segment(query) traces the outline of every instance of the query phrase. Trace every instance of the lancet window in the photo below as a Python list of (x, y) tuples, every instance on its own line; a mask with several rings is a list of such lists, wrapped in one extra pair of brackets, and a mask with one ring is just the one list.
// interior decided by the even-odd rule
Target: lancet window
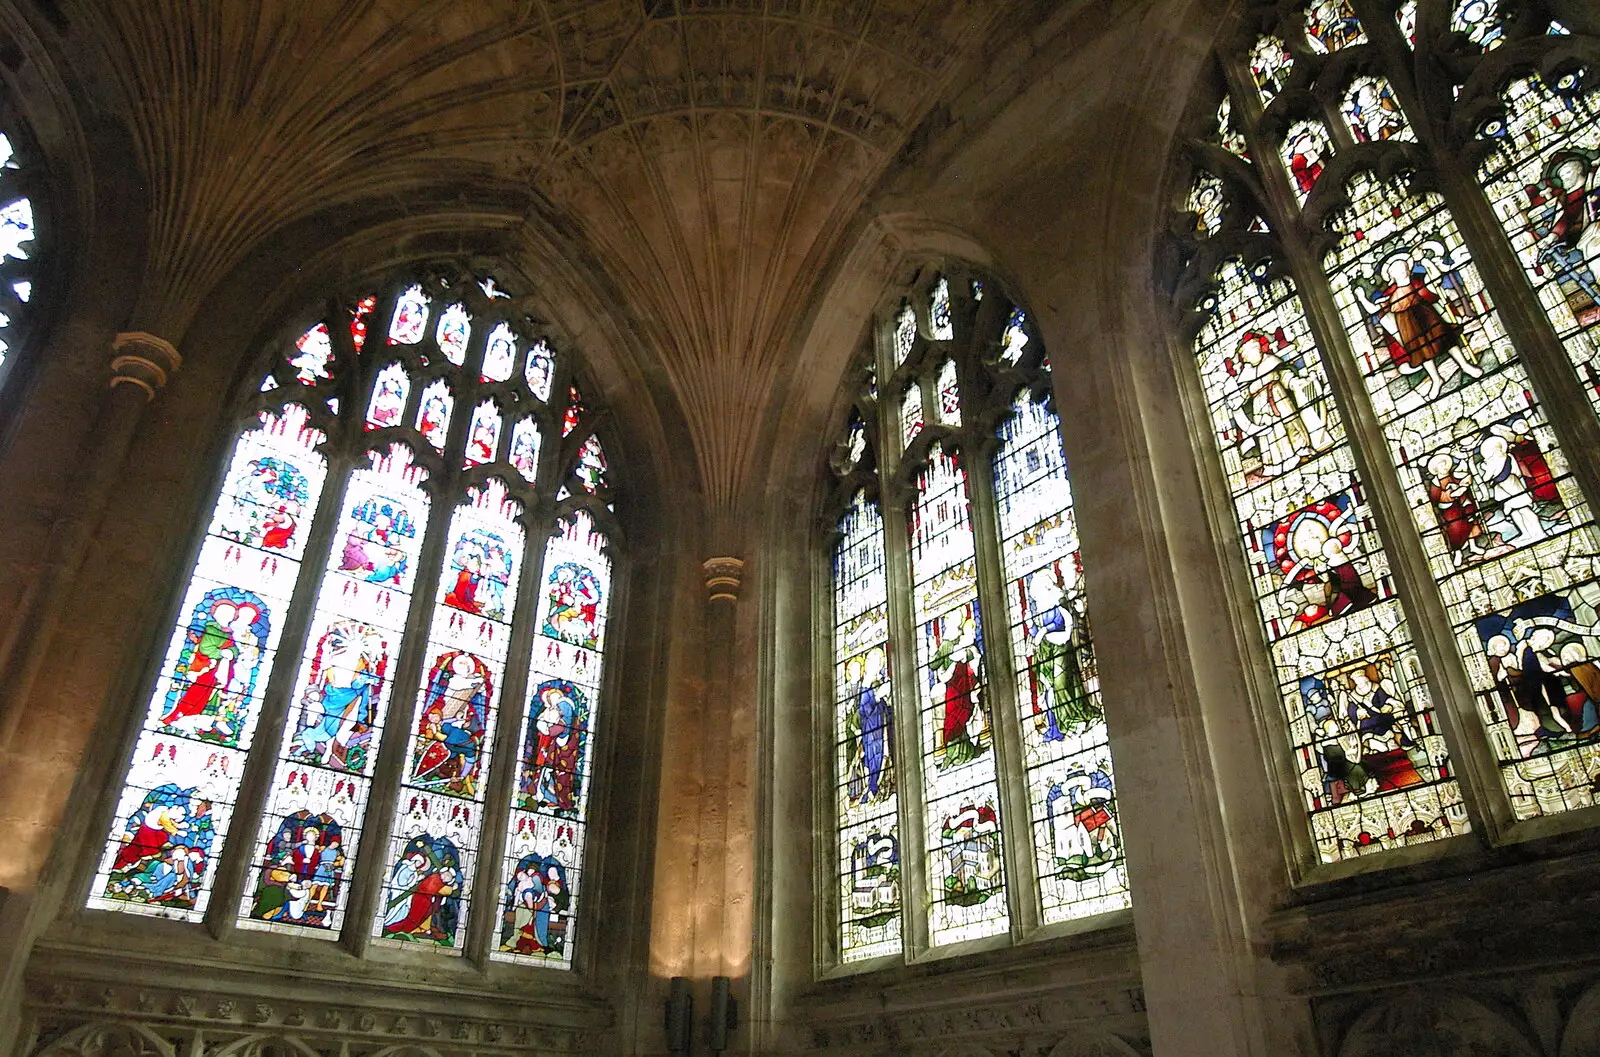
[(1271, 674), (1262, 679), (1281, 772), (1301, 817), (1307, 862), (1328, 864), (1481, 830), (1494, 839), (1535, 821), (1559, 827), (1600, 795), (1600, 546), (1593, 510), (1600, 493), (1600, 131), (1600, 41), (1561, 25), (1541, 3), (1485, 0), (1318, 0), (1253, 6), (1217, 64), (1220, 86), (1181, 152), (1186, 192), (1175, 226), (1172, 283), (1197, 431), (1205, 436), (1221, 534), (1242, 561), (1239, 578)]
[(88, 898), (89, 907), (320, 939), (407, 946), (442, 953), (566, 968), (574, 953), (613, 585), (613, 499), (596, 417), (579, 394), (574, 358), (490, 277), (440, 264), (351, 300), (334, 299), (272, 352), (258, 391), (251, 394), (152, 685)]
[(1050, 363), (1026, 313), (993, 281), (952, 266), (926, 269), (886, 302), (851, 378), (848, 419), (831, 461), (827, 545), (832, 553), (829, 800), (835, 823), (824, 860), (834, 866), (823, 886), (841, 964), (900, 959), (961, 943), (1008, 942), (1129, 905), (1122, 843), (1069, 475), (1050, 380)]
[(4, 107), (0, 105), (0, 386), (4, 382), (14, 363), (14, 355), (25, 339), (37, 273), (37, 250), (33, 193), (37, 174), (20, 140), (14, 138), (20, 131)]

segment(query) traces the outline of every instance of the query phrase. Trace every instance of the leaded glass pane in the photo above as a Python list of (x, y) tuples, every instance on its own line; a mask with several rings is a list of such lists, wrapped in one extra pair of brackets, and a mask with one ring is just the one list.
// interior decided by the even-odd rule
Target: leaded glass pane
[(1410, 195), (1403, 186), (1362, 174), (1351, 182), (1352, 205), (1337, 225), (1345, 239), (1327, 262), (1337, 302), (1451, 620), (1517, 816), (1523, 818), (1592, 805), (1595, 795), (1593, 775), (1600, 773), (1600, 748), (1585, 735), (1581, 711), (1569, 713), (1564, 685), (1555, 673), (1588, 662), (1590, 630), (1574, 618), (1600, 572), (1600, 550), (1592, 514), (1455, 224), (1437, 195)]
[(1021, 729), (1043, 922), (1050, 923), (1122, 908), (1129, 904), (1125, 862), (1114, 789), (1112, 761), (1081, 576), (1082, 566), (1072, 494), (1055, 413), (1023, 392), (1000, 430), (1001, 445), (995, 460), (995, 491), (1018, 689)]
[(1600, 413), (1600, 92), (1578, 93), (1576, 77), (1571, 75), (1550, 85), (1535, 76), (1514, 81), (1505, 89), (1506, 120), (1493, 128), (1498, 147), (1479, 170), (1484, 188), (1595, 410)]
[(579, 511), (564, 521), (545, 547), (542, 590), (538, 599), (528, 685), (520, 732), (516, 788), (501, 871), (500, 908), (491, 955), (494, 959), (566, 967), (572, 958), (591, 782), (594, 723), (605, 659), (607, 622), (612, 592), (612, 566), (589, 514)]
[(900, 847), (898, 825), (897, 769), (893, 746), (893, 711), (888, 642), (888, 595), (884, 549), (884, 526), (877, 505), (859, 494), (840, 522), (840, 538), (834, 550), (834, 725), (836, 745), (840, 922), (842, 930), (841, 957), (847, 962), (901, 951)]
[(1305, 12), (1305, 24), (1308, 43), (1312, 51), (1321, 54), (1328, 54), (1344, 48), (1366, 42), (1366, 36), (1348, 0), (1313, 0), (1307, 6)]
[(261, 412), (260, 426), (239, 437), (186, 591), (122, 791), (89, 906), (199, 921), (209, 902), (215, 856), (226, 837), (289, 604), (300, 576), (307, 536), (326, 480), (327, 462), (317, 449), (324, 435), (308, 425), (305, 409), (293, 403), (276, 412)]
[(430, 502), (421, 485), (427, 476), (405, 445), (397, 444), (369, 456), (368, 465), (350, 473), (292, 697), (240, 913), (243, 926), (336, 938), (348, 902), (347, 867), (358, 853), (378, 749), (392, 692), (393, 668), (401, 648)]
[(1287, 280), (1271, 279), (1264, 263), (1254, 271), (1233, 259), (1217, 274), (1218, 289), (1195, 345), (1197, 363), (1239, 528), (1239, 536), (1277, 680), (1305, 808), (1318, 854), (1325, 863), (1464, 831), (1468, 822), (1381, 539), (1377, 534), (1337, 405), (1298, 297)]
[(978, 598), (975, 543), (966, 489), (966, 473), (956, 461), (937, 445), (931, 450), (927, 467), (918, 475), (911, 519), (911, 562), (921, 738), (924, 760), (927, 871), (931, 888), (929, 926), (931, 943), (938, 945), (1006, 932), (1010, 921), (1004, 888), (999, 797), (982, 619)]

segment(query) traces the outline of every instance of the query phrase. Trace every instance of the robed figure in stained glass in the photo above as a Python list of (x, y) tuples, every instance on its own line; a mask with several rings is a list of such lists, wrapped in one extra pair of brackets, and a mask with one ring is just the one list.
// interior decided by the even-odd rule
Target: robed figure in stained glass
[(490, 671), (481, 659), (464, 651), (448, 651), (437, 658), (429, 674), (426, 695), (415, 738), (410, 783), (422, 789), (467, 797), (475, 795), (492, 684)]
[(892, 752), (890, 746), (891, 708), (887, 695), (879, 697), (879, 684), (884, 663), (882, 647), (876, 647), (850, 659), (845, 664), (846, 681), (852, 689), (853, 707), (847, 716), (846, 749), (850, 769), (849, 794), (852, 802), (859, 805), (878, 801), (893, 790)]
[(168, 709), (159, 721), (169, 728), (198, 738), (227, 745), (234, 745), (254, 688), (262, 655), (262, 647), (270, 628), (267, 608), (255, 594), (235, 588), (218, 588), (207, 592), (195, 609), (175, 667), (172, 690), (168, 694)]
[(592, 570), (573, 562), (563, 562), (552, 570), (549, 578), (547, 612), (542, 633), (558, 640), (587, 649), (594, 649), (598, 644), (599, 630), (598, 626), (602, 592), (600, 582)]
[(448, 946), (453, 944), (460, 913), (461, 880), (459, 854), (450, 838), (423, 834), (410, 839), (392, 868), (385, 894), (382, 934), (390, 938), (429, 941)]
[(1390, 359), (1404, 376), (1421, 372), (1425, 377), (1418, 394), (1425, 401), (1434, 398), (1446, 384), (1441, 358), (1454, 363), (1461, 373), (1474, 378), (1481, 376), (1483, 372), (1467, 342), (1462, 324), (1445, 316), (1445, 310), (1464, 318), (1471, 316), (1460, 274), (1447, 268), (1442, 274), (1443, 286), (1454, 296), (1446, 301), (1434, 287), (1425, 258), (1434, 251), (1443, 256), (1443, 247), (1433, 243), (1390, 256), (1380, 268), (1380, 281), (1369, 291), (1356, 290), (1377, 329), (1377, 339), (1387, 350)]
[(561, 951), (565, 946), (566, 916), (571, 898), (567, 883), (565, 867), (553, 856), (530, 854), (519, 860), (511, 880), (507, 883), (502, 915), (500, 950), (523, 954), (536, 954)]
[(970, 616), (958, 612), (950, 614), (934, 625), (943, 628), (945, 633), (929, 662), (929, 677), (937, 682), (933, 691), (940, 699), (940, 734), (938, 767), (943, 769), (965, 763), (982, 755), (985, 749), (984, 738), (987, 731), (987, 719), (979, 703), (979, 673), (981, 662), (976, 621)]
[(262, 870), (250, 914), (255, 919), (324, 928), (336, 903), (345, 860), (342, 827), (327, 813), (315, 814), (303, 809), (286, 817), (266, 846)]
[(1600, 153), (1574, 147), (1560, 150), (1551, 155), (1544, 171), (1545, 191), (1531, 184), (1526, 187), (1528, 228), (1540, 244), (1539, 261), (1550, 266), (1577, 322), (1586, 327), (1600, 323), (1600, 282), (1593, 268), (1600, 259), (1600, 177)]
[(289, 755), (293, 758), (330, 768), (358, 773), (365, 771), (370, 744), (375, 703), (388, 664), (387, 645), (379, 631), (353, 619), (333, 622), (317, 644), (305, 692), (302, 697), (298, 731)]
[(1333, 444), (1321, 407), (1324, 395), (1318, 372), (1308, 366), (1280, 327), (1272, 335), (1248, 330), (1239, 340), (1236, 358), (1225, 359), (1225, 367), (1234, 377), (1230, 403), (1233, 421), (1243, 439), (1242, 448), (1260, 464), (1246, 468), (1250, 477), (1276, 477)]
[(1115, 812), (1115, 795), (1111, 776), (1099, 766), (1089, 769), (1078, 767), (1050, 786), (1046, 795), (1046, 807), (1049, 817), (1054, 862), (1063, 877), (1080, 881), (1100, 874), (1120, 857)]
[[(1074, 555), (1036, 574), (1030, 582), (1035, 611), (1031, 635), (1031, 680), (1034, 692), (1035, 722), (1046, 741), (1058, 741), (1101, 719), (1102, 713), (1089, 691), (1084, 674), (1081, 653), (1083, 647), (1082, 620), (1073, 603), (1072, 591), (1077, 579)], [(1039, 709), (1039, 697), (1045, 698), (1045, 708)]]
[(201, 889), (215, 835), (210, 801), (198, 788), (165, 783), (150, 791), (125, 821), (119, 845), (113, 859), (105, 891), (107, 897), (186, 908), (193, 907)]
[(579, 778), (578, 771), (587, 732), (588, 709), (585, 695), (577, 686), (565, 680), (554, 679), (539, 684), (529, 705), (534, 711), (524, 747), (520, 798), (521, 806), (529, 810), (552, 809), (558, 812), (574, 812), (578, 806)]

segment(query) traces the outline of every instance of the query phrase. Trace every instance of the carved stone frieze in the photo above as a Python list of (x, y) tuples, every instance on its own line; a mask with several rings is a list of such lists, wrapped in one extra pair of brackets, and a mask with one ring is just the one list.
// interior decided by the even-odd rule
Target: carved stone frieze
[(284, 1057), (342, 1049), (350, 1056), (411, 1052), (434, 1057), (542, 1053), (592, 1054), (610, 1051), (615, 1040), (602, 1026), (575, 1028), (569, 1024), (537, 1023), (526, 1004), (507, 1005), (505, 1020), (463, 1015), (442, 1016), (364, 1006), (359, 988), (329, 987), (330, 1001), (290, 999), (249, 1000), (218, 990), (178, 989), (32, 977), (24, 1003), (34, 1039), (26, 1053), (31, 1057)]

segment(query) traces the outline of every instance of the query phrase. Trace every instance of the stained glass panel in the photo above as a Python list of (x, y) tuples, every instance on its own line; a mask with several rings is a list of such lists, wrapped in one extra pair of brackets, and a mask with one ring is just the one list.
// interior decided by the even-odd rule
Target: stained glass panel
[(914, 347), (916, 336), (916, 325), (914, 312), (909, 304), (903, 304), (896, 317), (893, 338), (894, 357), (896, 366), (904, 363)]
[(549, 401), (554, 371), (554, 355), (548, 344), (543, 341), (535, 342), (529, 349), (524, 370), (525, 380), (532, 394), (541, 401)]
[(376, 757), (392, 691), (393, 669), (403, 643), (417, 563), (429, 515), (429, 498), (421, 486), (426, 475), (405, 446), (396, 443), (350, 474), (292, 695), (250, 873), (239, 910), (241, 926), (335, 938), (349, 898), (348, 878), (358, 851)]
[(612, 588), (612, 566), (590, 515), (580, 510), (564, 521), (546, 546), (528, 684), (520, 733), (517, 787), (508, 825), (506, 853), (501, 866), (500, 913), (491, 958), (564, 967), (571, 964), (591, 787), (594, 725), (604, 666), (607, 620)]
[(508, 459), (521, 476), (531, 484), (536, 478), (541, 436), (538, 426), (534, 418), (530, 416), (519, 420), (512, 431)]
[[(1581, 707), (1567, 716), (1566, 700), (1587, 694), (1573, 668), (1600, 654), (1579, 631), (1559, 647), (1575, 646), (1567, 663), (1554, 651), (1559, 631), (1577, 628), (1567, 616), (1533, 619), (1542, 606), (1563, 614), (1581, 603), (1583, 587), (1600, 575), (1600, 544), (1590, 510), (1458, 230), (1437, 195), (1411, 195), (1402, 185), (1363, 174), (1351, 182), (1352, 205), (1338, 224), (1345, 241), (1329, 259), (1330, 278), (1364, 378), (1480, 700), (1482, 716), (1503, 763), (1502, 773), (1516, 815), (1524, 818), (1592, 805), (1600, 775), (1600, 747), (1583, 736)], [(1507, 707), (1499, 691), (1510, 686), (1515, 707)]]
[(1014, 307), (1008, 317), (1006, 326), (1002, 334), (1000, 356), (1003, 361), (1013, 365), (1018, 363), (1029, 341), (1026, 329), (1026, 315), (1020, 307)]
[(1376, 142), (1392, 138), (1411, 142), (1414, 138), (1387, 79), (1376, 76), (1365, 75), (1356, 78), (1346, 92), (1340, 109), (1356, 142)]
[(977, 593), (975, 541), (966, 491), (966, 473), (956, 461), (935, 444), (925, 468), (919, 473), (911, 516), (913, 605), (927, 831), (924, 836), (930, 892), (930, 942), (939, 945), (1006, 932), (1010, 923), (1003, 873), (999, 795), (985, 663), (984, 630)]
[(1468, 823), (1383, 545), (1378, 537), (1325, 369), (1297, 295), (1286, 280), (1270, 278), (1265, 263), (1252, 271), (1235, 259), (1224, 264), (1195, 347), (1197, 363), (1239, 527), (1238, 539), (1250, 572), (1255, 600), (1274, 665), (1303, 800), (1319, 857), (1328, 862), (1466, 831)]
[(1242, 159), (1249, 160), (1250, 154), (1244, 137), (1233, 124), (1231, 100), (1225, 96), (1219, 105), (1217, 113), (1217, 139), (1223, 147)]
[(1280, 151), (1282, 161), (1289, 173), (1292, 187), (1299, 201), (1304, 203), (1314, 188), (1323, 171), (1326, 162), (1332, 155), (1332, 146), (1327, 128), (1319, 119), (1303, 119), (1290, 124)]
[(468, 468), (494, 461), (497, 455), (502, 427), (502, 417), (496, 402), (492, 399), (481, 401), (475, 410), (469, 427), (463, 465)]
[(1485, 51), (1493, 50), (1505, 42), (1506, 19), (1498, 0), (1457, 0), (1451, 15), (1451, 30), (1465, 34), (1470, 42)]
[(1405, 0), (1397, 10), (1395, 16), (1398, 27), (1407, 44), (1414, 47), (1416, 38), (1417, 0)]
[(484, 383), (497, 383), (509, 379), (515, 371), (516, 363), (516, 339), (509, 325), (503, 322), (496, 325), (487, 339), (481, 378)]
[(520, 505), (507, 497), (504, 484), (493, 478), (471, 490), (451, 519), (425, 654), (425, 669), (411, 724), (412, 735), (403, 767), (398, 806), (401, 822), (390, 839), (386, 883), (372, 935), (395, 942), (419, 943), (452, 953), (460, 952), (484, 810), (484, 782), (494, 753), (494, 729), (506, 668), (524, 540)]
[(350, 310), (350, 331), (353, 348), (359, 355), (364, 349), (371, 313), (376, 305), (377, 299), (375, 295), (370, 295), (357, 302)]
[(417, 415), (416, 428), (423, 438), (437, 450), (442, 451), (446, 442), (453, 405), (453, 397), (448, 383), (440, 377), (430, 383), (422, 392)]
[(1293, 59), (1281, 38), (1268, 35), (1258, 40), (1249, 57), (1250, 74), (1260, 93), (1263, 105), (1270, 103), (1285, 87), (1293, 68)]
[(1313, 0), (1307, 6), (1305, 12), (1305, 24), (1308, 43), (1312, 51), (1321, 54), (1328, 54), (1344, 48), (1366, 42), (1366, 36), (1348, 0)]
[(401, 426), (411, 387), (409, 378), (400, 362), (393, 362), (385, 366), (378, 372), (365, 420), (367, 430)]
[(448, 305), (440, 314), (435, 339), (438, 346), (450, 363), (459, 366), (464, 362), (470, 335), (470, 321), (465, 306), (459, 303)]
[(608, 487), (606, 480), (607, 462), (599, 437), (591, 435), (580, 448), (574, 471), (580, 485), (586, 491), (593, 493)]
[(888, 652), (888, 603), (883, 522), (877, 505), (859, 494), (840, 522), (840, 537), (834, 552), (834, 716), (838, 825), (839, 898), (842, 959), (849, 962), (902, 950), (900, 864), (896, 759), (893, 748), (893, 705)]
[(950, 294), (948, 281), (942, 275), (935, 284), (930, 301), (930, 319), (933, 339), (938, 340), (950, 340), (954, 338), (954, 334), (950, 311)]
[(1195, 233), (1203, 238), (1213, 235), (1220, 229), (1222, 223), (1225, 201), (1222, 183), (1216, 176), (1204, 171), (1199, 171), (1191, 187), (1186, 207), (1195, 217)]
[(428, 309), (428, 301), (419, 285), (412, 285), (403, 291), (397, 301), (389, 331), (388, 339), (390, 344), (415, 344), (421, 341), (426, 329)]
[(902, 397), (899, 415), (900, 421), (902, 443), (908, 447), (924, 426), (924, 417), (921, 385), (914, 380), (908, 387)]
[(1485, 190), (1596, 411), (1600, 413), (1600, 92), (1578, 93), (1576, 76), (1569, 75), (1550, 86), (1536, 76), (1515, 81), (1505, 89), (1506, 120), (1494, 129), (1499, 147), (1479, 170)]
[(1082, 565), (1071, 489), (1055, 413), (1023, 392), (1002, 427), (993, 473), (1017, 679), (1028, 798), (1031, 810), (1043, 922), (1048, 923), (1119, 909), (1130, 903), (1114, 786), (1112, 761), (1082, 583)]
[(305, 385), (313, 385), (320, 381), (331, 377), (329, 366), (333, 356), (331, 340), (326, 324), (318, 323), (298, 338), (293, 349), (288, 356), (289, 363), (296, 370), (296, 380)]
[(326, 479), (326, 460), (316, 449), (325, 436), (308, 425), (305, 409), (293, 403), (276, 412), (261, 412), (259, 427), (243, 434), (237, 441), (150, 700), (88, 906), (199, 921), (209, 901), (214, 858), (225, 838), (290, 600), (298, 582), (307, 538)]
[(954, 359), (946, 359), (942, 364), (936, 381), (939, 403), (939, 419), (941, 423), (951, 426), (960, 426), (962, 421), (961, 396)]

